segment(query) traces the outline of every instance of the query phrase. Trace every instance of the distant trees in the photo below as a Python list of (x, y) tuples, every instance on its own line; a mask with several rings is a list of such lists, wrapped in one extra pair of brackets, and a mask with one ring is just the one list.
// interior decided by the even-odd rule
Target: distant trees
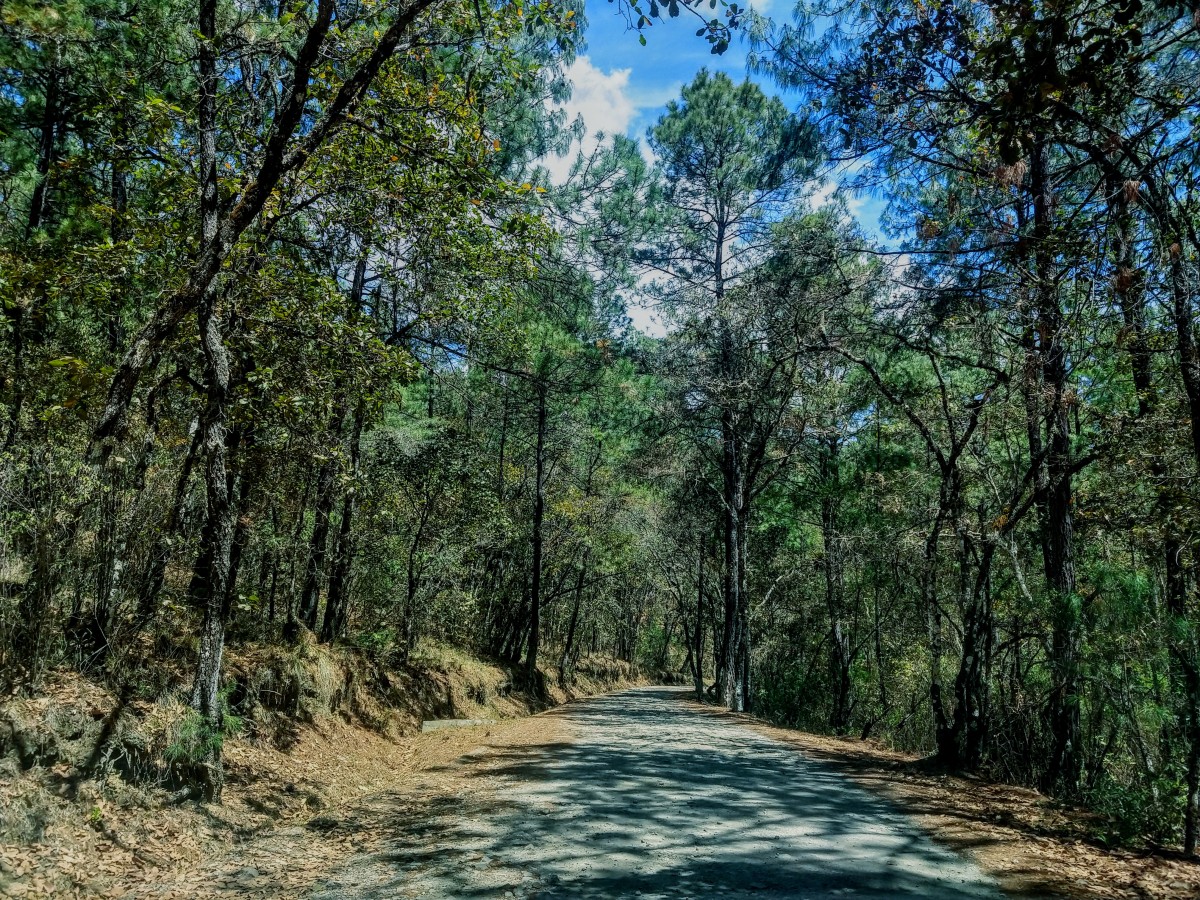
[(737, 287), (750, 266), (764, 255), (772, 218), (799, 194), (813, 170), (817, 151), (810, 128), (750, 82), (735, 86), (726, 75), (702, 71), (649, 132), (650, 145), (660, 160), (663, 191), (659, 222), (641, 256), (652, 272), (658, 273), (661, 299), (691, 346), (676, 357), (687, 374), (680, 401), (684, 417), (700, 419), (699, 434), (716, 425), (720, 446), (713, 448), (721, 483), (724, 615), (718, 661), (722, 702), (737, 710), (750, 708), (750, 632), (745, 560), (750, 504), (771, 443), (791, 396), (796, 353), (765, 332), (771, 324)]

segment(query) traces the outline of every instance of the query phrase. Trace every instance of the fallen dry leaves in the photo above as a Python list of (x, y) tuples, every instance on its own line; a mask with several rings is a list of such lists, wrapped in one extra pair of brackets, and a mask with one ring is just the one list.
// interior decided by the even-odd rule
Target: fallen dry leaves
[[(0, 772), (0, 806), (13, 806), (26, 794), (36, 795), (30, 805), (54, 811), (39, 842), (27, 845), (0, 845), (0, 897), (43, 898), (106, 898), (295, 897), (350, 856), (371, 848), (387, 835), (379, 825), (400, 806), (421, 803), (456, 787), (456, 759), (481, 757), (488, 748), (500, 749), (558, 740), (556, 710), (536, 716), (391, 739), (331, 715), (299, 728), (296, 742), (285, 751), (237, 739), (226, 744), (226, 789), (222, 805), (163, 805), (160, 798), (130, 788), (114, 776), (103, 788), (86, 781), (75, 798), (68, 799), (66, 772)], [(73, 679), (39, 703), (106, 707), (105, 695)], [(501, 714), (517, 715), (523, 711), (514, 699)], [(112, 802), (124, 792), (127, 802)]]
[[(109, 898), (297, 897), (357, 853), (375, 851), (387, 839), (389, 818), (462, 790), (464, 773), (501, 750), (562, 742), (561, 709), (539, 715), (467, 728), (447, 729), (394, 740), (331, 716), (303, 728), (287, 752), (235, 740), (227, 748), (228, 775), (225, 801), (221, 806), (112, 804), (116, 784), (61, 806), (70, 813), (48, 824), (43, 841), (29, 846), (0, 846), (0, 897)], [(1200, 897), (1200, 865), (1179, 858), (1105, 850), (1088, 842), (1087, 814), (1061, 807), (1033, 790), (928, 772), (917, 758), (867, 742), (808, 734), (774, 727), (754, 718), (691, 703), (711, 715), (744, 724), (841, 769), (848, 776), (909, 812), (942, 843), (971, 856), (1015, 895), (1093, 900), (1195, 900)], [(47, 784), (0, 773), (0, 803), (13, 803), (23, 792), (48, 790)]]
[[(128, 891), (122, 896), (160, 900), (217, 897), (298, 897), (353, 855), (378, 850), (392, 835), (387, 823), (408, 808), (427, 806), (433, 799), (462, 789), (463, 767), (457, 764), (490, 758), (493, 751), (562, 741), (561, 720), (556, 709), (530, 718), (416, 735), (401, 742), (390, 761), (379, 761), (379, 778), (358, 791), (357, 796), (303, 822), (269, 830), (230, 849), (206, 865), (186, 867), (171, 873), (154, 873), (152, 878), (135, 876), (127, 881)], [(359, 757), (343, 746), (337, 759), (344, 764)]]

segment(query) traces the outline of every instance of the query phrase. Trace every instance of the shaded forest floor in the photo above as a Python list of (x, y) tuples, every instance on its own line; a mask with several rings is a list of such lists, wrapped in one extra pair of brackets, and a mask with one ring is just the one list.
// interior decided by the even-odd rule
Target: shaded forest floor
[(973, 859), (1013, 896), (1070, 898), (1076, 900), (1194, 900), (1200, 896), (1200, 864), (1177, 857), (1104, 848), (1095, 841), (1098, 825), (1095, 814), (1066, 807), (1033, 790), (976, 779), (931, 772), (920, 756), (892, 751), (870, 741), (811, 734), (774, 726), (754, 717), (701, 706), (717, 718), (739, 722), (832, 765), (869, 790), (888, 798), (927, 829), (938, 841)]
[[(384, 675), (388, 689), (351, 685), (365, 675), (348, 656), (313, 654), (292, 670), (307, 672), (294, 710), (257, 712), (225, 746), (226, 786), (222, 804), (173, 803), (170, 786), (135, 777), (130, 761), (140, 747), (149, 766), (162, 757), (170, 722), (183, 714), (177, 701), (135, 701), (124, 704), (110, 691), (73, 673), (54, 673), (38, 699), (0, 702), (0, 752), (0, 783), (0, 897), (192, 897), (238, 893), (277, 897), (295, 896), (335, 862), (364, 849), (372, 834), (367, 827), (350, 834), (325, 825), (350, 815), (369, 818), (373, 799), (401, 790), (418, 804), (441, 791), (434, 773), (484, 740), (508, 747), (545, 741), (552, 714), (524, 718), (568, 700), (636, 683), (626, 665), (605, 661), (581, 662), (577, 683), (568, 693), (547, 678), (547, 696), (533, 697), (513, 690), (507, 670), (448, 648), (434, 648), (412, 666)], [(81, 768), (113, 721), (120, 725), (116, 764), (104, 779), (80, 778)], [(448, 718), (496, 720), (486, 726), (420, 732), (421, 720)], [(231, 673), (263, 673), (266, 660), (252, 653), (229, 660)], [(17, 730), (34, 743), (39, 757), (30, 767), (13, 746)]]

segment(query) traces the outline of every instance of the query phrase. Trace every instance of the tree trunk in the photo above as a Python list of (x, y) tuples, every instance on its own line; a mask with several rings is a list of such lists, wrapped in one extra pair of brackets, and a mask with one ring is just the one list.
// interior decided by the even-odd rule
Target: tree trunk
[(237, 494), (234, 509), (235, 526), (231, 546), (229, 580), (225, 603), (224, 618), (228, 621), (236, 599), (239, 574), (248, 539), (249, 529), (249, 521), (248, 508), (255, 481), (255, 473), (250, 461), (245, 460), (246, 455), (251, 452), (255, 442), (254, 432), (252, 428), (242, 438), (238, 453), (243, 461), (238, 465), (237, 486)]
[(850, 640), (843, 603), (841, 546), (837, 536), (839, 497), (839, 438), (833, 437), (823, 442), (819, 463), (822, 495), (820, 507), (826, 608), (829, 619), (830, 652), (829, 665), (832, 700), (829, 723), (834, 733), (843, 734), (850, 725), (851, 709), (851, 655)]
[(327, 433), (329, 437), (328, 456), (321, 464), (319, 469), (313, 528), (311, 533), (299, 606), (299, 620), (311, 631), (317, 631), (320, 591), (328, 551), (330, 518), (335, 500), (335, 482), (337, 471), (336, 449), (340, 443), (340, 436), (347, 409), (346, 395), (340, 392), (335, 399)]
[(982, 763), (990, 728), (990, 685), (993, 635), (994, 631), (991, 604), (990, 571), (996, 548), (994, 543), (986, 543), (980, 552), (980, 560), (973, 581), (969, 578), (968, 569), (970, 553), (962, 538), (960, 567), (964, 585), (964, 609), (962, 655), (955, 685), (955, 710), (951, 733), (952, 752), (943, 761), (955, 768), (974, 770)]
[(306, 522), (309, 499), (313, 491), (317, 473), (308, 468), (303, 475), (303, 490), (299, 502), (296, 507), (296, 517), (291, 539), (288, 543), (289, 566), (285, 614), (285, 621), (282, 631), (285, 640), (294, 641), (299, 637), (300, 624), (297, 618), (297, 600), (298, 596), (296, 588), (298, 555), (295, 549), (300, 546)]
[(353, 524), (358, 502), (358, 480), (361, 468), (361, 439), (365, 418), (365, 403), (360, 400), (356, 408), (350, 443), (350, 462), (351, 482), (344, 496), (329, 585), (321, 637), (326, 642), (335, 640), (344, 634), (349, 606), (348, 586), (355, 550)]
[(203, 614), (196, 675), (190, 704), (200, 715), (207, 731), (207, 754), (203, 762), (202, 787), (206, 800), (220, 801), (223, 785), (221, 754), (222, 712), (219, 702), (220, 678), (224, 645), (226, 602), (230, 581), (230, 560), (234, 526), (234, 512), (230, 497), (226, 459), (227, 455), (225, 418), (230, 375), (228, 354), (216, 319), (215, 298), (210, 298), (202, 308), (200, 320), (208, 397), (204, 419), (205, 483), (206, 487), (208, 551), (198, 563), (204, 567), (195, 599), (202, 604)]
[[(722, 636), (722, 677), (721, 702), (733, 711), (746, 711), (748, 702), (746, 652), (748, 645), (745, 599), (743, 593), (745, 568), (742, 557), (745, 545), (744, 533), (745, 483), (735, 417), (731, 401), (727, 400), (721, 414), (722, 461), (723, 549), (724, 562), (723, 581), (724, 621)], [(727, 326), (722, 326), (722, 373), (731, 381), (733, 376), (732, 337)]]
[(724, 558), (723, 585), (724, 612), (722, 678), (721, 702), (734, 711), (743, 711), (745, 698), (739, 654), (741, 646), (741, 603), (739, 578), (741, 542), (741, 480), (731, 412), (727, 410), (722, 415), (722, 435), (724, 447), (722, 460), (724, 520), (723, 548)]
[(673, 636), (676, 620), (672, 617), (667, 619), (664, 629), (664, 636), (662, 644), (656, 658), (656, 668), (665, 671), (668, 665), (670, 644)]
[(565, 687), (573, 681), (573, 674), (569, 670), (578, 622), (581, 609), (587, 570), (590, 559), (590, 547), (584, 553), (577, 576), (574, 594), (574, 601), (561, 656), (559, 664), (559, 684)]
[(157, 601), (165, 580), (165, 575), (173, 550), (172, 544), (181, 527), (183, 511), (194, 465), (201, 446), (203, 435), (200, 418), (198, 418), (193, 420), (191, 428), (192, 438), (177, 477), (171, 506), (166, 521), (159, 529), (151, 549), (139, 596), (138, 607), (139, 626), (144, 627), (153, 618), (157, 608)]
[(939, 509), (924, 546), (920, 586), (922, 604), (926, 619), (926, 625), (930, 651), (930, 684), (929, 693), (936, 739), (939, 750), (944, 746), (944, 736), (949, 729), (943, 698), (942, 669), (942, 655), (943, 649), (941, 613), (937, 599), (938, 583), (939, 543), (948, 502), (947, 493), (949, 486), (943, 473), (939, 495)]
[(1050, 598), (1052, 624), (1050, 669), (1052, 678), (1050, 713), (1052, 746), (1046, 777), (1046, 786), (1058, 794), (1073, 795), (1078, 791), (1082, 772), (1081, 715), (1079, 689), (1081, 646), (1081, 609), (1075, 581), (1074, 536), (1069, 409), (1069, 375), (1064, 330), (1066, 325), (1060, 308), (1053, 248), (1053, 189), (1048, 170), (1048, 147), (1040, 138), (1032, 151), (1030, 178), (1034, 211), (1033, 234), (1037, 305), (1037, 328), (1043, 379), (1049, 404), (1045, 419), (1047, 483), (1044, 521), (1044, 568)]
[[(1168, 581), (1175, 588), (1169, 591), (1170, 615), (1182, 626), (1183, 637), (1172, 640), (1172, 652), (1183, 675), (1185, 731), (1188, 743), (1186, 773), (1184, 848), (1187, 855), (1195, 854), (1200, 833), (1200, 653), (1193, 630), (1187, 621), (1185, 578), (1177, 563), (1182, 551), (1177, 541), (1168, 541), (1167, 552), (1174, 556), (1168, 562), (1175, 571), (1175, 578)], [(1172, 314), (1181, 379), (1184, 385), (1190, 420), (1194, 466), (1200, 472), (1200, 355), (1195, 342), (1191, 291), (1180, 244), (1177, 239), (1170, 248), (1171, 262)]]
[(693, 635), (694, 647), (693, 651), (694, 665), (694, 684), (697, 700), (703, 700), (704, 694), (703, 661), (704, 633), (703, 629), (704, 621), (704, 574), (705, 540), (702, 534), (698, 539), (697, 566), (697, 599), (695, 625)]
[(55, 59), (47, 71), (43, 113), (38, 135), (38, 153), (34, 186), (26, 226), (26, 238), (44, 225), (49, 214), (50, 182), (61, 144), (65, 126), (61, 102), (60, 80), (62, 76), (61, 65), (61, 43), (55, 39), (47, 51)]
[[(196, 675), (190, 703), (200, 717), (206, 732), (200, 782), (206, 800), (220, 801), (223, 785), (221, 742), (223, 724), (219, 692), (225, 633), (224, 617), (233, 529), (233, 514), (226, 463), (227, 451), (226, 412), (230, 382), (230, 362), (218, 319), (217, 294), (210, 284), (204, 293), (199, 312), (199, 326), (207, 399), (203, 420), (203, 443), (207, 505), (206, 533), (209, 541), (199, 599), (203, 608)], [(201, 247), (208, 248), (215, 244), (219, 201), (215, 136), (217, 78), (216, 65), (216, 0), (202, 0), (199, 12), (199, 79)]]
[(535, 490), (532, 535), (532, 561), (528, 648), (524, 667), (527, 684), (532, 685), (536, 683), (540, 630), (541, 590), (543, 557), (543, 526), (545, 502), (545, 446), (547, 426), (547, 387), (540, 383), (538, 389), (537, 430), (535, 454)]
[[(56, 582), (55, 561), (57, 557), (57, 546), (54, 540), (55, 528), (50, 497), (34, 498), (36, 505), (47, 510), (47, 514), (38, 517), (33, 525), (32, 562), (30, 577), (20, 592), (17, 611), (18, 615), (12, 648), (18, 665), (6, 667), (5, 679), (8, 687), (20, 687), (29, 691), (38, 690), (45, 669), (49, 620)], [(50, 492), (39, 489), (38, 493), (47, 494)]]
[(402, 651), (403, 659), (407, 661), (411, 652), (415, 649), (418, 637), (417, 628), (418, 617), (417, 612), (417, 597), (422, 578), (418, 561), (423, 538), (433, 512), (433, 500), (427, 497), (422, 505), (417, 527), (409, 544), (406, 556), (406, 589), (404, 610)]
[[(1111, 180), (1109, 187), (1115, 219), (1114, 236), (1114, 292), (1127, 331), (1130, 371), (1136, 394), (1138, 420), (1146, 420), (1157, 410), (1159, 398), (1153, 381), (1153, 352), (1146, 318), (1144, 282), (1136, 244), (1136, 227), (1124, 184)], [(1184, 824), (1184, 853), (1195, 855), (1200, 827), (1200, 670), (1195, 645), (1170, 634), (1167, 638), (1173, 664), (1171, 678), (1182, 695), (1183, 705), (1182, 724), (1186, 746)], [(1181, 239), (1177, 237), (1169, 248), (1172, 300), (1171, 311), (1181, 375), (1188, 401), (1192, 430), (1193, 461), (1200, 471), (1200, 435), (1195, 418), (1200, 414), (1200, 364), (1195, 347), (1191, 305), (1181, 251)], [(1182, 622), (1184, 636), (1192, 633), (1186, 626), (1187, 576), (1183, 563), (1184, 543), (1177, 531), (1169, 512), (1180, 500), (1168, 486), (1171, 482), (1165, 461), (1157, 456), (1151, 460), (1151, 474), (1158, 487), (1158, 514), (1165, 524), (1162, 546), (1167, 613), (1173, 625)]]

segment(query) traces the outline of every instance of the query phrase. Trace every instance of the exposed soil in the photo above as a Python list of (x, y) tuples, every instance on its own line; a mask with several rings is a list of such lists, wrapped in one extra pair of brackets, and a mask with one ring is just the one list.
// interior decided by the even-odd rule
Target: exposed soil
[[(221, 805), (173, 802), (173, 786), (162, 780), (164, 751), (186, 711), (172, 693), (157, 701), (120, 701), (109, 691), (70, 672), (54, 674), (39, 698), (0, 703), (0, 868), (0, 897), (195, 897), (234, 889), (278, 897), (296, 896), (315, 876), (371, 842), (370, 828), (333, 828), (328, 823), (352, 818), (368, 822), (378, 798), (403, 792), (415, 804), (440, 792), (437, 769), (485, 741), (511, 747), (546, 739), (553, 718), (518, 719), (570, 698), (632, 683), (628, 666), (600, 661), (580, 667), (581, 681), (570, 694), (554, 686), (537, 699), (512, 690), (508, 671), (447, 648), (434, 648), (415, 669), (372, 676), (385, 683), (366, 685), (366, 672), (350, 657), (303, 650), (295, 659), (281, 661), (249, 654), (231, 659), (230, 671), (262, 693), (293, 693), (288, 709), (264, 709), (261, 703), (244, 703), (253, 716), (225, 746), (226, 788)], [(116, 763), (101, 781), (82, 777), (85, 760), (104, 742), (105, 726), (116, 722), (109, 744), (118, 748)], [(422, 718), (468, 718), (497, 721), (484, 727), (419, 733)], [(19, 753), (13, 736), (20, 731), (24, 747)]]

